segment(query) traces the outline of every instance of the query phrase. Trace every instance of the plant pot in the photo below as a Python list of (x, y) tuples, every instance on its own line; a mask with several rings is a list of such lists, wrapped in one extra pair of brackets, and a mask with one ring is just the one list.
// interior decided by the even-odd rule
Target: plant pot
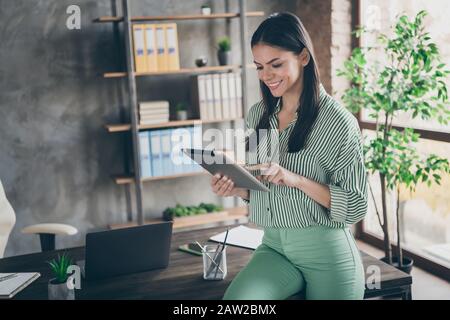
[(75, 300), (75, 293), (74, 289), (69, 289), (67, 285), (67, 282), (61, 283), (56, 282), (56, 279), (51, 279), (48, 284), (48, 299), (51, 300)]
[(218, 51), (217, 55), (218, 57), (219, 64), (222, 66), (231, 64), (231, 51)]
[[(403, 257), (403, 264), (401, 268), (400, 269), (399, 264), (398, 257), (392, 257), (392, 263), (391, 265), (400, 270), (408, 274), (410, 274), (414, 263), (413, 259), (407, 257)], [(380, 260), (386, 263), (388, 263), (388, 258), (386, 257), (382, 258)]]
[(201, 11), (202, 15), (210, 15), (211, 13), (211, 8), (206, 6), (205, 7), (201, 7)]
[(182, 120), (187, 120), (187, 111), (177, 111), (177, 120), (184, 121)]

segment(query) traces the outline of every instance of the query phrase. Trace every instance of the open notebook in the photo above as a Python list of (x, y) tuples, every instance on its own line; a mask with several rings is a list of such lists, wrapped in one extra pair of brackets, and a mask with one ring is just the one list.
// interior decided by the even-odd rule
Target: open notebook
[[(263, 230), (256, 229), (252, 228), (249, 228), (245, 226), (239, 226), (229, 230), (227, 241), (226, 245), (232, 245), (251, 249), (255, 249), (261, 244), (263, 236)], [(225, 237), (226, 231), (211, 237), (210, 240), (223, 243)]]
[(32, 272), (34, 273), (0, 273), (0, 299), (8, 299), (14, 297), (18, 293), (38, 278), (40, 277), (40, 273)]

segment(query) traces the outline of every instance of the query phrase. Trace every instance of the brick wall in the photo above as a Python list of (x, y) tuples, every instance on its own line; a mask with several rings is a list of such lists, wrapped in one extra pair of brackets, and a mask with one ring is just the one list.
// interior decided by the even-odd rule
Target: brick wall
[(331, 17), (331, 81), (332, 93), (335, 98), (339, 100), (343, 93), (343, 92), (349, 85), (348, 81), (341, 77), (337, 77), (337, 70), (342, 68), (344, 62), (351, 54), (351, 9), (351, 0), (332, 0)]
[(336, 70), (342, 66), (344, 61), (351, 55), (351, 0), (323, 0), (319, 1), (307, 0), (301, 0), (296, 2), (294, 13), (298, 15), (304, 24), (312, 39), (321, 77), (322, 83), (327, 91), (339, 99), (344, 89), (348, 86), (347, 82), (336, 76)]

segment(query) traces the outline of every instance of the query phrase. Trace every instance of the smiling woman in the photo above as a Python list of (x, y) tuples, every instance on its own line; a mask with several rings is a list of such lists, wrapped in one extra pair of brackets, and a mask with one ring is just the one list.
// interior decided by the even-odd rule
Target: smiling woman
[[(320, 82), (318, 70), (310, 37), (298, 17), (289, 13), (273, 14), (260, 25), (252, 36), (251, 47), (259, 78), (262, 100), (251, 108), (246, 118), (246, 127), (252, 131), (246, 142), (247, 165), (260, 165), (264, 169), (258, 178), (266, 184), (269, 192), (236, 188), (231, 180), (224, 176), (213, 177), (211, 181), (213, 192), (220, 196), (240, 196), (250, 204), (250, 221), (264, 228), (264, 237), (249, 263), (234, 279), (224, 295), (224, 299), (285, 299), (304, 289), (307, 299), (362, 299), (364, 291), (364, 272), (358, 250), (348, 226), (362, 219), (367, 211), (367, 177), (364, 165), (360, 132), (356, 118), (326, 93)], [(275, 135), (276, 151), (271, 141)]]

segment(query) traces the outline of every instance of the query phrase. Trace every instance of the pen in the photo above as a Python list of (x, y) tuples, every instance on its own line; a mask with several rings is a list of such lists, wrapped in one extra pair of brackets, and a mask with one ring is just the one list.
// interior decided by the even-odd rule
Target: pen
[[(221, 251), (220, 251), (218, 259), (217, 266), (219, 266), (221, 261), (222, 255), (222, 253), (225, 248), (228, 235), (229, 231), (229, 229), (227, 229), (223, 245)], [(218, 270), (218, 268), (216, 268), (215, 275), (214, 274), (214, 279), (216, 278)]]

